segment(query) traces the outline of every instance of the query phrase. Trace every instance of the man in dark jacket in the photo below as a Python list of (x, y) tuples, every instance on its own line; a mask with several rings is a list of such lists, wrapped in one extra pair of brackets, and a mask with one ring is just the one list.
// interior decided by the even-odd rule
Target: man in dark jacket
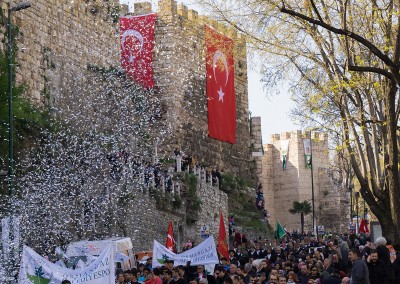
[(377, 250), (371, 250), (370, 254), (367, 259), (367, 262), (369, 273), (370, 284), (389, 284), (389, 279), (388, 279), (385, 265), (382, 260), (379, 259)]
[(227, 275), (225, 270), (224, 267), (220, 266), (218, 266), (215, 268), (214, 275), (215, 279), (218, 284), (223, 284), (226, 279), (230, 277)]
[(349, 251), (349, 252), (348, 256), (353, 265), (351, 273), (351, 284), (370, 284), (369, 279), (369, 274), (368, 267), (365, 261), (363, 261), (360, 257), (361, 254), (358, 248), (354, 248)]

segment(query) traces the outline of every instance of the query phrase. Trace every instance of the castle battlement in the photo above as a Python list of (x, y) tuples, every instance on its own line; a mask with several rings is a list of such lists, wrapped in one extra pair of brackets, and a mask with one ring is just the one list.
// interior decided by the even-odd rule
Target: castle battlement
[(328, 140), (328, 135), (326, 132), (320, 133), (321, 132), (308, 131), (304, 131), (299, 130), (295, 131), (289, 132), (284, 132), (280, 134), (272, 134), (270, 138), (272, 143), (280, 140), (293, 139), (298, 139), (311, 138), (313, 141), (313, 143), (323, 142), (321, 141), (327, 142)]

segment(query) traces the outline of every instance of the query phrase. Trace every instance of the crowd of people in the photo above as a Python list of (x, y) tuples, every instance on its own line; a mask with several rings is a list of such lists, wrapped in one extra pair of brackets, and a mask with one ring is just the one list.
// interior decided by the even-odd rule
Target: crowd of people
[(220, 263), (215, 266), (213, 271), (207, 271), (203, 265), (191, 266), (190, 262), (185, 266), (174, 266), (173, 260), (167, 260), (165, 266), (152, 268), (152, 261), (150, 257), (146, 263), (140, 263), (135, 269), (124, 271), (118, 271), (116, 277), (116, 283), (151, 284), (282, 284), (290, 283), (303, 284), (393, 284), (400, 283), (400, 256), (385, 238), (381, 237), (372, 242), (368, 235), (347, 235), (327, 236), (323, 238), (318, 238), (308, 235), (294, 233), (285, 237), (281, 243), (276, 240), (271, 241), (260, 238), (254, 241), (248, 241), (229, 251), (229, 258), (220, 257)]

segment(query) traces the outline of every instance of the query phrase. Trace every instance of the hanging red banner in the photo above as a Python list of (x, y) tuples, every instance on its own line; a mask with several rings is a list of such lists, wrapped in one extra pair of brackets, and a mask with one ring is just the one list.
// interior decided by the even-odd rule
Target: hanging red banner
[(207, 76), (206, 80), (207, 88), (208, 110), (208, 123), (209, 137), (214, 138), (221, 141), (225, 141), (233, 144), (236, 143), (236, 103), (234, 81), (234, 41), (231, 39), (217, 32), (212, 28), (205, 26), (206, 60), (206, 72)]
[(154, 86), (153, 71), (152, 66), (154, 42), (154, 34), (156, 14), (148, 14), (148, 15), (121, 17), (120, 20), (120, 42), (121, 56), (120, 61), (122, 67), (128, 75), (130, 77), (145, 88), (153, 88)]

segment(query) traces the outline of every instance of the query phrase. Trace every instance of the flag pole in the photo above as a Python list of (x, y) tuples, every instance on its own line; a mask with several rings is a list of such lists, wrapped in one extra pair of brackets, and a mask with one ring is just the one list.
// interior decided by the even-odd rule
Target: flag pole
[(312, 196), (312, 226), (314, 235), (316, 235), (315, 224), (315, 206), (314, 199), (315, 201), (314, 194), (314, 188), (313, 171), (313, 158), (312, 147), (312, 143), (311, 130), (310, 133), (310, 151), (311, 157), (310, 161), (311, 173), (311, 178)]

